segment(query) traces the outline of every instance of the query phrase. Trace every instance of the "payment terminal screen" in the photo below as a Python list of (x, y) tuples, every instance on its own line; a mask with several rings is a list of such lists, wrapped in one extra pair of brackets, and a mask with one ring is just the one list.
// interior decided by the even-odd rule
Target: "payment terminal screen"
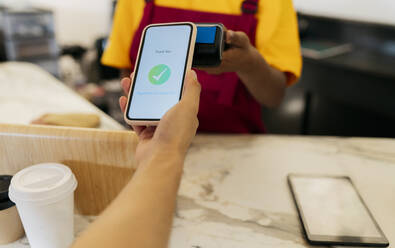
[(215, 43), (215, 39), (217, 27), (215, 26), (205, 27), (207, 26), (198, 26), (197, 29), (196, 43), (210, 44), (214, 44)]
[(172, 107), (180, 100), (187, 60), (192, 30), (191, 26), (184, 24), (182, 25), (156, 26), (150, 27), (146, 30), (144, 39), (140, 53), (140, 58), (137, 64), (130, 105), (128, 111), (128, 115), (129, 119), (140, 120), (158, 120)]

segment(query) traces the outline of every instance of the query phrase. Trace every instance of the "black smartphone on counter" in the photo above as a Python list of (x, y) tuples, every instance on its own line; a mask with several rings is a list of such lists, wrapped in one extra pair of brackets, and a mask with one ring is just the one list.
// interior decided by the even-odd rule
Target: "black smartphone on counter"
[(343, 176), (324, 176), (306, 175), (288, 174), (288, 181), (303, 227), (307, 239), (310, 244), (317, 245), (340, 245), (363, 246), (388, 247), (389, 243), (387, 239), (354, 186), (350, 178)]

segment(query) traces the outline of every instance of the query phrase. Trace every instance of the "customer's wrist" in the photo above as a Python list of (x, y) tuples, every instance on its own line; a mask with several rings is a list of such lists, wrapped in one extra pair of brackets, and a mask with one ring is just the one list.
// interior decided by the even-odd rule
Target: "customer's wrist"
[(145, 157), (140, 161), (138, 161), (138, 167), (143, 166), (175, 166), (177, 167), (183, 164), (185, 157), (185, 153), (175, 146), (158, 146), (153, 149), (149, 155)]

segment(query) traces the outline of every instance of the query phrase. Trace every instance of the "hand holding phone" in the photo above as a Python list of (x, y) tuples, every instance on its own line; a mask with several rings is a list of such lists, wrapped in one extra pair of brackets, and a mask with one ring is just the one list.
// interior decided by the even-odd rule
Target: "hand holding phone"
[(191, 68), (196, 36), (196, 25), (192, 23), (187, 22), (183, 23), (170, 23), (149, 25), (144, 29), (141, 41), (134, 72), (131, 79), (132, 83), (124, 115), (124, 119), (128, 124), (138, 126), (142, 125), (151, 126), (155, 126), (166, 112), (172, 107), (179, 102), (182, 96), (186, 74)]
[[(198, 113), (201, 88), (195, 72), (191, 70), (187, 73), (183, 98), (164, 115), (157, 126), (132, 126), (134, 130), (139, 137), (139, 143), (136, 152), (136, 160), (139, 164), (144, 160), (150, 159), (152, 154), (158, 151), (164, 151), (168, 156), (170, 150), (174, 156), (178, 152), (180, 156), (185, 156), (186, 151), (196, 132), (198, 125), (197, 113)], [(131, 82), (130, 78), (125, 78), (120, 82), (126, 95), (130, 90)], [(123, 113), (125, 111), (128, 97), (122, 96), (119, 100), (120, 107)]]

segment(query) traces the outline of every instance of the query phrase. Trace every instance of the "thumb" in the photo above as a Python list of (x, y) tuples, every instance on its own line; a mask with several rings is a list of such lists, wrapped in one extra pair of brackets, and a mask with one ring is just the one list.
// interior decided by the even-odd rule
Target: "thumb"
[(185, 87), (181, 101), (182, 103), (187, 105), (189, 106), (197, 113), (199, 108), (200, 94), (201, 90), (201, 86), (197, 79), (196, 71), (190, 70), (187, 74), (185, 83)]
[(236, 31), (228, 30), (226, 34), (226, 42), (231, 45), (237, 47), (242, 47), (240, 48), (246, 47), (249, 45), (250, 41), (249, 42), (249, 38), (244, 32), (238, 31)]

